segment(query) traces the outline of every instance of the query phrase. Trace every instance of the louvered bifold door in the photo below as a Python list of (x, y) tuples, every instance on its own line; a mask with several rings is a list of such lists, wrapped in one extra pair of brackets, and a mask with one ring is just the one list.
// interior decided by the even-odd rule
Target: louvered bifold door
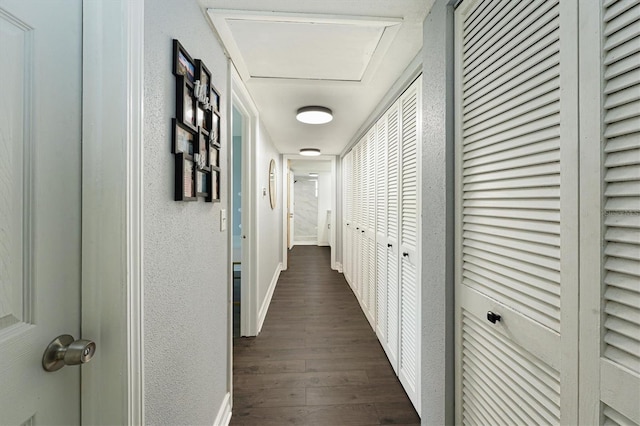
[(601, 393), (606, 421), (622, 424), (629, 420), (640, 425), (640, 0), (630, 1), (605, 1), (603, 15), (604, 49), (603, 53), (604, 107), (603, 115), (604, 123), (604, 213), (603, 217), (604, 235), (604, 275), (602, 285), (603, 298), (602, 353), (600, 365)]
[(386, 268), (387, 276), (387, 343), (383, 346), (394, 369), (398, 374), (399, 342), (399, 241), (398, 235), (399, 231), (399, 119), (399, 101), (396, 101), (386, 113), (385, 118), (387, 125), (387, 157), (386, 162), (387, 178), (387, 212), (386, 228), (383, 232), (386, 236), (387, 264)]
[(418, 413), (420, 413), (420, 336), (419, 332), (420, 316), (420, 246), (420, 172), (419, 163), (422, 139), (421, 134), (421, 76), (405, 92), (400, 99), (400, 252), (400, 339), (399, 378)]
[[(585, 171), (584, 199), (597, 198), (593, 208), (582, 208), (586, 234), (582, 244), (583, 248), (584, 275), (581, 286), (581, 301), (584, 306), (581, 327), (582, 339), (592, 347), (581, 345), (581, 380), (585, 389), (596, 388), (598, 392), (585, 392), (584, 401), (582, 423), (640, 425), (640, 0), (617, 1), (605, 0), (586, 4), (581, 27), (590, 28), (581, 47), (581, 56), (594, 58), (581, 80), (581, 98), (586, 99), (582, 110), (587, 118), (581, 116), (581, 148), (584, 152), (585, 163), (592, 161), (589, 166), (602, 168), (598, 180), (592, 183), (593, 171)], [(591, 94), (599, 85), (602, 89), (599, 97)], [(595, 32), (599, 26), (599, 37), (590, 39)], [(597, 239), (589, 238), (600, 231)], [(595, 223), (588, 222), (596, 215)], [(600, 43), (602, 49), (594, 49)], [(602, 137), (590, 138), (594, 134)], [(594, 265), (597, 269), (588, 271)], [(598, 112), (591, 116), (593, 110)]]
[(360, 232), (361, 217), (362, 211), (362, 205), (361, 180), (361, 145), (359, 142), (353, 150), (354, 154), (354, 229), (354, 243), (353, 256), (354, 260), (353, 265), (353, 279), (352, 288), (358, 299), (361, 297), (361, 264), (362, 240)]
[(387, 305), (388, 301), (387, 292), (387, 238), (386, 234), (387, 224), (387, 143), (387, 121), (385, 115), (376, 122), (375, 167), (375, 215), (376, 279), (376, 334), (384, 349), (387, 347), (388, 325)]
[(360, 142), (361, 150), (361, 172), (360, 176), (362, 200), (361, 207), (361, 220), (359, 224), (359, 228), (361, 243), (361, 250), (359, 255), (361, 260), (360, 301), (363, 311), (371, 324), (372, 320), (370, 313), (369, 300), (370, 287), (369, 282), (371, 264), (370, 253), (371, 249), (370, 244), (370, 240), (367, 236), (369, 221), (370, 202), (369, 191), (369, 142), (367, 136)]
[(351, 264), (352, 260), (351, 257), (352, 243), (351, 228), (353, 203), (352, 201), (353, 193), (351, 185), (352, 179), (352, 166), (351, 162), (352, 158), (352, 153), (351, 151), (342, 158), (343, 174), (343, 261), (343, 273), (348, 282), (351, 282), (351, 273), (352, 269)]
[(577, 424), (577, 321), (578, 315), (577, 210), (577, 109), (577, 0), (539, 0), (535, 1), (465, 0), (455, 11), (456, 87), (456, 280), (456, 388), (457, 424)]
[(367, 208), (367, 217), (365, 237), (367, 240), (368, 251), (366, 255), (368, 257), (367, 288), (368, 286), (367, 297), (368, 317), (374, 331), (376, 330), (376, 277), (377, 273), (376, 262), (376, 172), (376, 161), (375, 163), (377, 134), (376, 128), (374, 125), (367, 135), (367, 155), (366, 192), (368, 201)]

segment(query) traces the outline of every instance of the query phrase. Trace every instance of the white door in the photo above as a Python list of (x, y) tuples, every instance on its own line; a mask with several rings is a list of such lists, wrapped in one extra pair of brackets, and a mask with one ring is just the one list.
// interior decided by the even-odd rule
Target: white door
[(421, 172), (420, 167), (422, 134), (421, 129), (421, 77), (419, 77), (400, 98), (400, 173), (400, 272), (400, 339), (399, 378), (419, 415), (420, 411), (420, 303), (421, 297), (420, 274), (421, 259), (420, 254), (420, 227), (421, 219), (420, 186)]
[(0, 0), (0, 140), (0, 384), (0, 424), (80, 424), (80, 368), (67, 367), (52, 373), (44, 371), (41, 358), (46, 347), (57, 335), (70, 334), (78, 339), (80, 330), (81, 174), (81, 91), (82, 5), (80, 1), (40, 1)]
[(375, 149), (375, 218), (376, 232), (375, 236), (376, 258), (376, 333), (383, 347), (387, 351), (388, 341), (388, 298), (387, 267), (388, 239), (386, 234), (387, 228), (387, 125), (386, 116), (382, 116), (378, 121), (375, 127), (377, 135)]
[(580, 372), (580, 424), (615, 424), (640, 425), (640, 44), (640, 0), (589, 2), (581, 7), (580, 27), (589, 29), (579, 34), (581, 65), (580, 82), (581, 169), (581, 264), (580, 303), (581, 307)]
[(383, 346), (394, 369), (398, 375), (399, 339), (399, 244), (399, 169), (400, 165), (399, 158), (400, 149), (399, 144), (399, 101), (396, 101), (384, 116), (387, 122), (387, 161), (386, 165), (387, 171), (387, 227), (385, 231), (387, 239), (387, 268), (387, 315), (388, 319), (387, 330), (387, 344)]
[(456, 272), (457, 424), (577, 424), (578, 306), (578, 244), (577, 130), (578, 96), (577, 28), (578, 0), (517, 2), (465, 0), (455, 12), (456, 86)]

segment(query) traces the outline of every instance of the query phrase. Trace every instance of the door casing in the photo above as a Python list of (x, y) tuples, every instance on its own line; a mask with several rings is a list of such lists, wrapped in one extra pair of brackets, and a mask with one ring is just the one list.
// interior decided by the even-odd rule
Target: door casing
[(95, 363), (82, 368), (82, 424), (144, 424), (143, 281), (143, 172), (144, 40), (144, 0), (114, 0), (107, 2), (83, 1), (83, 113), (82, 136), (83, 141), (82, 234), (82, 336), (96, 341), (98, 350)]

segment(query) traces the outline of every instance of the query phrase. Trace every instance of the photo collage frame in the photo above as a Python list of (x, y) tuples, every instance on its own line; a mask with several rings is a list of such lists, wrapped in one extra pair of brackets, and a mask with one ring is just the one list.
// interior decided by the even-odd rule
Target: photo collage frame
[(220, 202), (220, 178), (221, 174), (220, 153), (220, 95), (212, 83), (212, 74), (202, 61), (191, 57), (178, 40), (173, 39), (173, 73), (176, 78), (176, 117), (172, 119), (172, 152), (175, 156), (175, 201), (195, 201), (202, 197), (208, 202)]

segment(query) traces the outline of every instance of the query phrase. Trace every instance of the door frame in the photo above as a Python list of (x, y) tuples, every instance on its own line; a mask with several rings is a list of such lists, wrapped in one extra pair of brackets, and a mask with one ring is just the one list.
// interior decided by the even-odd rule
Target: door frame
[[(233, 95), (227, 98), (228, 124), (228, 134), (232, 134), (233, 109), (234, 105), (245, 119), (243, 133), (246, 139), (242, 151), (242, 248), (242, 272), (243, 278), (241, 282), (241, 336), (256, 336), (258, 329), (258, 321), (256, 264), (258, 264), (257, 239), (255, 232), (258, 228), (257, 219), (255, 208), (257, 195), (255, 178), (256, 162), (256, 146), (259, 129), (258, 111), (233, 63), (229, 59), (229, 92)], [(232, 182), (232, 158), (228, 155), (228, 182)], [(233, 245), (231, 232), (228, 245), (230, 260), (232, 257)], [(233, 273), (229, 273), (231, 292), (233, 285)], [(233, 345), (231, 328), (229, 346), (231, 352)], [(231, 327), (233, 322), (233, 312), (230, 308)], [(229, 208), (233, 198), (229, 197)]]
[(82, 0), (83, 35), (82, 147), (82, 336), (96, 341), (98, 352), (95, 361), (81, 370), (82, 391), (81, 417), (83, 424), (144, 424), (143, 277), (143, 213), (144, 37), (144, 0), (116, 0), (108, 2), (94, 2)]
[[(332, 189), (331, 204), (331, 225), (329, 241), (333, 241), (335, 245), (331, 247), (331, 269), (338, 270), (336, 262), (336, 252), (337, 248), (336, 239), (336, 212), (338, 192), (337, 189), (337, 177), (336, 160), (337, 156), (333, 155), (322, 155), (310, 158), (310, 157), (297, 154), (285, 154), (283, 157), (283, 164), (286, 165), (286, 171), (289, 172), (289, 160), (320, 161), (331, 161), (331, 185)], [(282, 186), (283, 194), (287, 194), (287, 198), (283, 196), (283, 206), (282, 210), (283, 230), (287, 230), (288, 220), (286, 201), (290, 191), (288, 179), (282, 179)], [(283, 260), (283, 270), (287, 270), (288, 266), (288, 251), (287, 232), (282, 232), (283, 242), (282, 246), (283, 252), (282, 258)]]

